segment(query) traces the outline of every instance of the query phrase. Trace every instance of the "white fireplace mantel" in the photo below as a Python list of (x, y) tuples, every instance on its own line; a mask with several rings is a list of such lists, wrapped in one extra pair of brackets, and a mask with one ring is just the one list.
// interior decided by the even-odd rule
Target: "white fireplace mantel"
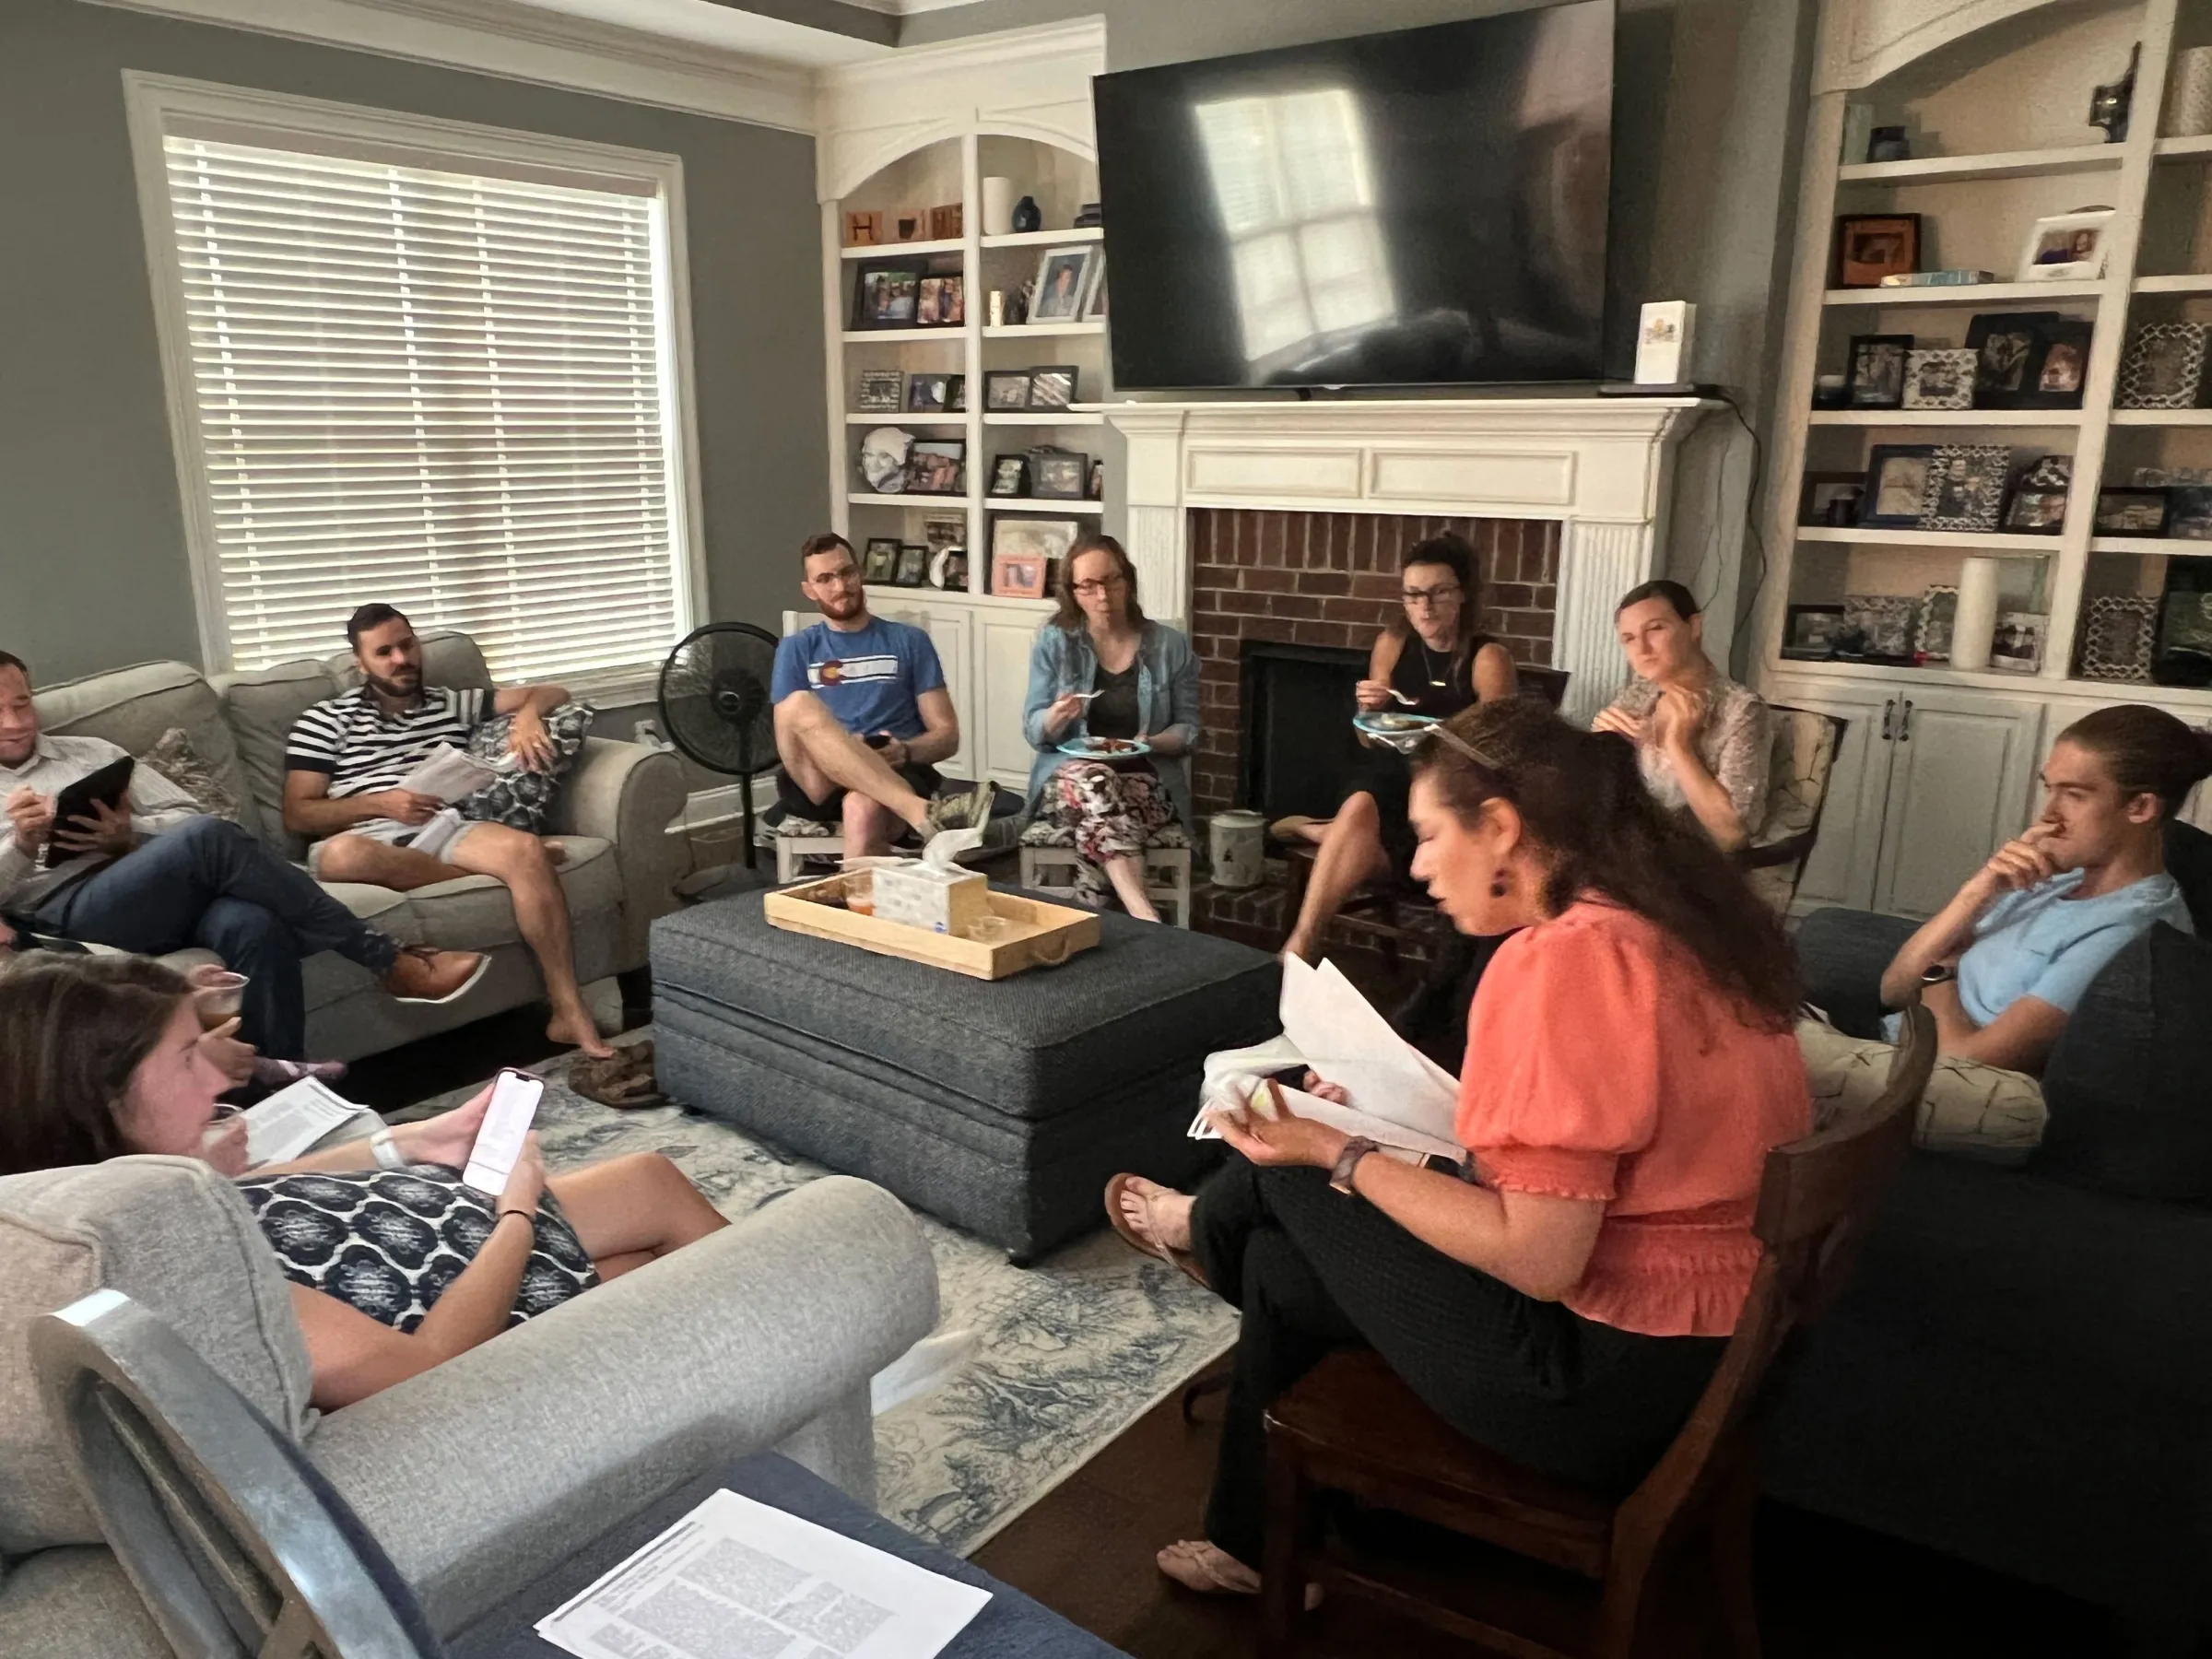
[(1111, 406), (1108, 418), (1126, 438), (1127, 544), (1145, 594), (1174, 595), (1173, 621), (1185, 623), (1193, 606), (1187, 513), (1195, 508), (1559, 520), (1563, 527), (1552, 663), (1572, 672), (1566, 712), (1585, 721), (1609, 701), (1627, 676), (1613, 628), (1613, 606), (1622, 593), (1665, 571), (1664, 539), (1676, 445), (1714, 404), (1688, 398), (1575, 397), (1447, 400), (1134, 403)]

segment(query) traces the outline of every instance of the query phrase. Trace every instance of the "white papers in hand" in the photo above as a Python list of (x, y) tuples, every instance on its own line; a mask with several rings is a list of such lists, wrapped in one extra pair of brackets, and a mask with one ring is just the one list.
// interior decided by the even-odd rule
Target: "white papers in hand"
[(316, 1078), (307, 1077), (266, 1097), (241, 1113), (247, 1127), (247, 1157), (251, 1166), (292, 1159), (363, 1109), (343, 1099)]
[(498, 766), (442, 742), (434, 747), (400, 782), (397, 788), (449, 803), (463, 799), (500, 775)]
[(943, 1576), (771, 1507), (723, 1490), (534, 1628), (545, 1640), (582, 1659), (933, 1659), (991, 1599), (988, 1592)]

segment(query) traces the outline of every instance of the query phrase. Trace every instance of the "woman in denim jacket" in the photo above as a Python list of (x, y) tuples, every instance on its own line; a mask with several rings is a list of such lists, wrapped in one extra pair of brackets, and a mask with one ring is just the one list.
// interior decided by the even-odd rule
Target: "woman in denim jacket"
[[(1155, 831), (1171, 821), (1192, 822), (1188, 759), (1199, 736), (1199, 674), (1190, 641), (1178, 630), (1146, 618), (1138, 603), (1135, 570), (1119, 542), (1106, 535), (1081, 537), (1062, 563), (1056, 583), (1059, 613), (1041, 628), (1032, 649), (1023, 730), (1037, 754), (1030, 775), (1028, 806), (1031, 818), (1070, 830), (1084, 867), (1077, 893), (1090, 908), (1101, 908), (1109, 882), (1131, 917), (1157, 922), (1159, 917), (1145, 893), (1140, 856)], [(1095, 745), (1142, 740), (1151, 752), (1115, 759), (1109, 749), (1097, 759), (1065, 754), (1060, 746), (1080, 738)]]

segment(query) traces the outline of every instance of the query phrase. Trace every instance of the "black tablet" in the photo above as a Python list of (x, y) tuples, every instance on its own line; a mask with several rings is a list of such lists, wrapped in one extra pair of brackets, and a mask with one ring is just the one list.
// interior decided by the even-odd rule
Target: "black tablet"
[(64, 787), (56, 796), (53, 822), (46, 846), (44, 863), (50, 868), (78, 854), (63, 851), (53, 839), (53, 832), (63, 830), (75, 818), (91, 817), (95, 803), (112, 807), (124, 801), (135, 769), (135, 760), (127, 755)]

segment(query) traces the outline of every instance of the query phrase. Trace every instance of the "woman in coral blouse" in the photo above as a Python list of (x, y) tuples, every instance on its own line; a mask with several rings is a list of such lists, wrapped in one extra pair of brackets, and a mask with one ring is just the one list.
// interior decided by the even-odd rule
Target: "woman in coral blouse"
[(1574, 730), (1535, 704), (1511, 700), (1463, 712), (1426, 747), (1410, 801), (1419, 844), (1413, 869), (1462, 934), (1519, 933), (1499, 949), (1474, 998), (1457, 1122), (1466, 1166), (1413, 1165), (1310, 1119), (1217, 1115), (1237, 1158), (1191, 1198), (1129, 1176), (1109, 1187), (1110, 1214), (1126, 1238), (1185, 1267), (1244, 1313), (1205, 1538), (1161, 1550), (1161, 1570), (1196, 1591), (1256, 1592), (1262, 1536), (1265, 1406), (1335, 1346), (1371, 1345), (1425, 1402), (1465, 1434), (1532, 1468), (1623, 1489), (1645, 1474), (1688, 1418), (1739, 1317), (1759, 1251), (1750, 1227), (1766, 1152), (1810, 1130), (1809, 1092), (1790, 1022), (1797, 999), (1794, 959), (1778, 924), (1705, 834), (1653, 802), (1628, 740)]

